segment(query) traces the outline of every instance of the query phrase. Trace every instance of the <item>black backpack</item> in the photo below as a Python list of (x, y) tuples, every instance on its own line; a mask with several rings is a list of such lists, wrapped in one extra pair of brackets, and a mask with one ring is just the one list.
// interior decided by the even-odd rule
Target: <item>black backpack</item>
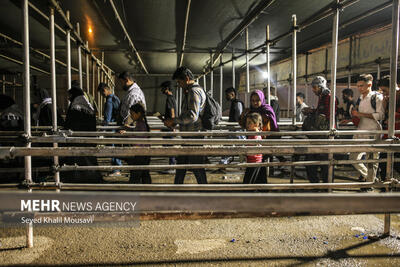
[(205, 105), (203, 110), (203, 114), (200, 116), (202, 121), (202, 127), (206, 130), (211, 130), (221, 121), (222, 117), (222, 111), (221, 107), (217, 101), (210, 95), (206, 92), (206, 96)]

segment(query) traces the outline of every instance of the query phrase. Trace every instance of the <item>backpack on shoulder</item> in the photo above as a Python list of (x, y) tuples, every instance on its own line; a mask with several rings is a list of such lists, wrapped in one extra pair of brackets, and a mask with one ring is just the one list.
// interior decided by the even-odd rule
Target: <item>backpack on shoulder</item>
[(221, 121), (222, 117), (222, 111), (221, 107), (217, 101), (208, 93), (205, 93), (206, 97), (205, 104), (203, 112), (204, 113), (200, 116), (202, 121), (202, 127), (206, 130), (211, 130)]

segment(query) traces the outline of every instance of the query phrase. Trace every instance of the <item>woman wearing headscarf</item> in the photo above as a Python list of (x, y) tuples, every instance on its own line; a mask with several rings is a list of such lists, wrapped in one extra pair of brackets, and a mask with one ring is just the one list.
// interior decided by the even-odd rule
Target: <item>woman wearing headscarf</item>
[(266, 104), (264, 93), (260, 90), (256, 90), (251, 93), (250, 98), (250, 108), (245, 109), (240, 118), (240, 122), (241, 127), (245, 129), (246, 125), (246, 118), (247, 114), (252, 113), (258, 113), (262, 116), (263, 122), (263, 131), (279, 131), (279, 127), (276, 120), (276, 116), (273, 109), (270, 105)]
[[(266, 103), (265, 97), (263, 91), (259, 90), (256, 90), (251, 93), (250, 98), (250, 108), (245, 109), (240, 118), (240, 124), (242, 128), (246, 129), (246, 120), (247, 114), (256, 113), (260, 114), (262, 118), (262, 131), (279, 131), (279, 126), (278, 126), (275, 113), (272, 107)], [(266, 155), (263, 155), (263, 161), (266, 161), (270, 156)], [(267, 182), (267, 177), (264, 178), (266, 179), (262, 181), (261, 180), (254, 182), (256, 183)], [(269, 138), (266, 136), (261, 137), (264, 139)]]
[[(73, 87), (68, 90), (68, 94), (70, 103), (67, 113), (64, 128), (76, 131), (96, 131), (96, 123), (95, 110), (84, 95), (83, 89)], [(91, 171), (73, 171), (71, 172), (62, 172), (62, 178), (63, 182), (67, 181), (72, 182), (102, 182), (102, 177), (99, 172)], [(98, 165), (96, 157), (84, 156), (86, 157), (68, 157), (64, 159), (65, 163), (69, 165), (73, 165), (76, 164), (80, 166), (96, 166)], [(94, 146), (93, 144), (72, 144), (72, 146), (89, 147)]]

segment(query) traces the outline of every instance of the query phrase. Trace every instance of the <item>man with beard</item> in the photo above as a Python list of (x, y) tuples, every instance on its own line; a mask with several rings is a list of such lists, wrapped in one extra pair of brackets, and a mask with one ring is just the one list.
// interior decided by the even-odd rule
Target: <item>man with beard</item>
[(343, 118), (340, 122), (340, 124), (345, 124), (352, 121), (352, 111), (355, 107), (355, 103), (353, 99), (353, 94), (354, 96), (352, 89), (348, 88), (347, 88), (342, 91), (342, 95), (343, 103), (345, 104), (345, 108), (342, 112), (343, 116)]
[(130, 107), (138, 103), (142, 103), (146, 111), (146, 104), (145, 97), (143, 92), (134, 80), (133, 76), (129, 71), (124, 71), (119, 75), (119, 79), (122, 85), (123, 90), (128, 93), (123, 97), (121, 101), (120, 113), (121, 119), (120, 117), (119, 125), (128, 126), (130, 117)]

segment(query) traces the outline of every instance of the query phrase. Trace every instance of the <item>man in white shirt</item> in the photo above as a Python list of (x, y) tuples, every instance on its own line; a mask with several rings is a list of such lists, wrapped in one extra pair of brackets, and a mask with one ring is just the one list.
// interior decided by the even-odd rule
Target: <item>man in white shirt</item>
[[(385, 114), (383, 103), (383, 98), (382, 94), (371, 90), (372, 86), (373, 78), (372, 74), (363, 74), (359, 76), (357, 83), (357, 87), (360, 93), (360, 97), (356, 104), (356, 108), (352, 110), (352, 118), (359, 118), (358, 129), (361, 130), (381, 130), (382, 128), (380, 121), (384, 120)], [(360, 174), (360, 181), (366, 181), (368, 177), (368, 169), (365, 164), (362, 163), (352, 164)], [(362, 135), (358, 134), (359, 135), (354, 135), (353, 139), (376, 139), (381, 138), (379, 134)], [(350, 153), (350, 160), (360, 160), (365, 153)], [(378, 167), (378, 163), (373, 163), (373, 176), (375, 178)], [(373, 153), (373, 159), (378, 159), (380, 153)]]

